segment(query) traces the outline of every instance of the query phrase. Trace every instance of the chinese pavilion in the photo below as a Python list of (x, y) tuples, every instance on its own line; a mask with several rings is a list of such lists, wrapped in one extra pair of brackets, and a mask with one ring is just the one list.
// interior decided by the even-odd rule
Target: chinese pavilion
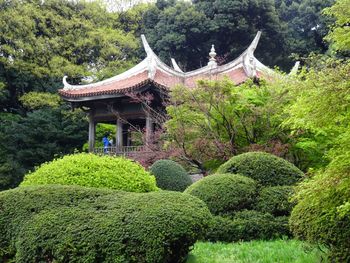
[(237, 85), (245, 81), (249, 78), (258, 78), (264, 75), (268, 75), (274, 73), (271, 69), (262, 64), (259, 60), (255, 58), (254, 53), (261, 35), (260, 30), (254, 39), (246, 50), (237, 58), (231, 62), (224, 65), (217, 65), (214, 45), (211, 49), (207, 66), (188, 72), (183, 72), (177, 64), (175, 60), (171, 58), (172, 64), (172, 68), (162, 62), (150, 47), (144, 35), (141, 35), (143, 45), (147, 55), (145, 59), (135, 66), (123, 73), (99, 82), (83, 85), (72, 85), (67, 83), (66, 76), (63, 79), (64, 88), (59, 90), (59, 93), (63, 99), (71, 103), (73, 107), (79, 107), (88, 109), (89, 125), (89, 151), (95, 151), (95, 132), (96, 124), (100, 122), (105, 123), (115, 123), (117, 127), (115, 138), (116, 144), (114, 148), (116, 153), (125, 151), (128, 149), (132, 151), (137, 148), (132, 148), (132, 142), (129, 137), (129, 132), (130, 125), (145, 128), (146, 138), (150, 137), (154, 129), (154, 124), (151, 114), (140, 103), (136, 101), (128, 94), (135, 93), (151, 92), (155, 99), (152, 103), (152, 107), (157, 107), (162, 106), (156, 101), (174, 86), (179, 84), (191, 88), (195, 87), (197, 80), (203, 79), (216, 80), (226, 76), (230, 78)]

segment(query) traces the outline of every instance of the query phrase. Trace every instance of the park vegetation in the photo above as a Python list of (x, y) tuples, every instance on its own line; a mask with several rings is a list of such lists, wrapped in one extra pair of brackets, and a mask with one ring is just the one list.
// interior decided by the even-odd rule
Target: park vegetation
[[(279, 246), (288, 242), (280, 239), (295, 238), (311, 243), (309, 255), (319, 260), (326, 254), (332, 262), (350, 262), (350, 83), (349, 0), (258, 0), (236, 0), (194, 1), (159, 0), (154, 3), (137, 5), (127, 10), (114, 12), (98, 1), (18, 0), (0, 1), (0, 90), (0, 262), (182, 262), (203, 256), (212, 241), (231, 242), (278, 239), (270, 243), (255, 241), (243, 244), (241, 252), (251, 245)], [(151, 45), (164, 61), (174, 56), (183, 70), (190, 70), (205, 65), (212, 42), (220, 53), (218, 63), (226, 63), (244, 50), (258, 30), (264, 32), (256, 55), (264, 64), (281, 68), (271, 79), (252, 79), (237, 86), (229, 80), (199, 81), (193, 90), (180, 85), (172, 89), (166, 102), (166, 121), (158, 131), (151, 158), (138, 160), (144, 167), (127, 159), (78, 153), (86, 147), (87, 121), (83, 108), (73, 110), (56, 95), (65, 74), (73, 84), (104, 79), (129, 68), (145, 56), (140, 50), (139, 34), (145, 33)], [(283, 73), (295, 58), (300, 59), (302, 67), (293, 76)], [(106, 132), (115, 133), (114, 127), (103, 125), (96, 130), (99, 137)], [(192, 184), (188, 172), (204, 174), (204, 178)], [(298, 241), (291, 240), (289, 245), (303, 257)], [(206, 242), (195, 245), (192, 259), (188, 256), (196, 241)], [(324, 248), (324, 254), (315, 249), (315, 245)], [(281, 257), (275, 260), (294, 260)]]
[(0, 243), (1, 247), (0, 254), (1, 261), (13, 260), (17, 262), (145, 262), (183, 262), (187, 255), (191, 246), (204, 235), (211, 215), (205, 204), (193, 196), (172, 192), (134, 193), (76, 186), (54, 186), (48, 186), (22, 187), (0, 193), (0, 204), (2, 208), (0, 212)]
[(93, 154), (81, 153), (79, 154), (67, 155), (62, 158), (54, 160), (48, 163), (44, 163), (33, 172), (26, 175), (20, 186), (49, 185), (57, 184), (62, 185), (80, 185), (88, 187), (102, 188), (106, 188), (131, 192), (149, 192), (158, 190), (155, 179), (150, 173), (144, 170), (142, 166), (128, 159), (122, 158), (116, 158), (109, 156), (98, 156)]
[(157, 160), (150, 168), (150, 172), (155, 176), (157, 185), (160, 188), (164, 190), (179, 191), (183, 192), (188, 186), (192, 184), (192, 180), (184, 168), (179, 164), (171, 160)]

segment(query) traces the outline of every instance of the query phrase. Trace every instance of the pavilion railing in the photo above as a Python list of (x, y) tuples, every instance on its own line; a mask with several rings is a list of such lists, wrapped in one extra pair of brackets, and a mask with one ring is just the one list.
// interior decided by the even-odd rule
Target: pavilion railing
[(104, 155), (102, 154), (115, 155), (129, 156), (142, 152), (146, 152), (148, 151), (146, 146), (123, 146), (115, 147), (117, 146), (114, 146), (110, 147), (98, 147), (94, 148), (94, 153), (97, 154)]

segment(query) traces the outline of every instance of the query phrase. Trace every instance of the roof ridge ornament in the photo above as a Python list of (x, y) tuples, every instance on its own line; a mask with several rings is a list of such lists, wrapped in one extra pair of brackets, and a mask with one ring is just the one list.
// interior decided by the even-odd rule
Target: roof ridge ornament
[(215, 67), (217, 66), (216, 58), (215, 58), (217, 54), (215, 51), (215, 48), (213, 43), (209, 54), (210, 58), (208, 64), (208, 66)]
[(249, 56), (253, 56), (259, 42), (262, 32), (260, 31), (258, 31), (254, 39), (249, 46), (247, 50), (247, 51), (249, 55)]
[(142, 43), (145, 51), (147, 55), (147, 57), (151, 57), (156, 55), (155, 54), (151, 48), (144, 34), (141, 34)]
[(254, 39), (246, 50), (243, 54), (243, 66), (246, 73), (250, 78), (254, 78), (257, 77), (257, 66), (256, 59), (254, 55), (255, 49), (256, 49), (260, 39), (261, 35), (261, 31), (258, 31)]
[(300, 61), (296, 61), (295, 65), (294, 65), (289, 74), (290, 75), (296, 75), (299, 69), (300, 65)]
[(62, 81), (64, 86), (64, 90), (74, 90), (74, 86), (68, 83), (67, 80), (68, 76), (66, 75), (65, 74)]
[(183, 71), (178, 65), (175, 59), (173, 58), (171, 58), (172, 65), (175, 70), (179, 72), (183, 73)]

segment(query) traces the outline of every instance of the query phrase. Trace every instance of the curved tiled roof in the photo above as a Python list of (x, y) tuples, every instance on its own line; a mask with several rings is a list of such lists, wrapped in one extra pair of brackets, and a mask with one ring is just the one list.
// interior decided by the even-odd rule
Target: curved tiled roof
[(123, 73), (111, 78), (95, 83), (84, 85), (72, 85), (66, 82), (66, 76), (63, 80), (64, 88), (59, 90), (60, 95), (66, 100), (71, 101), (82, 99), (93, 99), (97, 96), (119, 96), (138, 89), (147, 85), (152, 84), (159, 88), (168, 89), (176, 85), (181, 84), (190, 87), (195, 87), (197, 80), (206, 79), (216, 80), (225, 76), (229, 77), (235, 84), (239, 84), (250, 78), (273, 73), (273, 71), (264, 65), (254, 57), (254, 52), (262, 32), (258, 32), (250, 46), (236, 59), (231, 62), (221, 66), (217, 66), (215, 59), (215, 50), (213, 46), (210, 54), (211, 58), (207, 66), (190, 72), (183, 72), (179, 67), (173, 58), (172, 62), (174, 69), (169, 67), (160, 60), (150, 47), (146, 39), (142, 34), (141, 38), (148, 57), (132, 68)]

